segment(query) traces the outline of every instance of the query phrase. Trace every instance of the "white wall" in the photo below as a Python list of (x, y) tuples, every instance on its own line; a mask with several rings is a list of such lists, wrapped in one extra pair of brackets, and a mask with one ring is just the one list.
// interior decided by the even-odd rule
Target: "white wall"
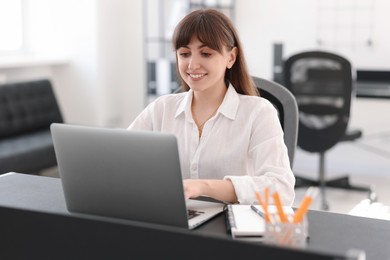
[[(388, 32), (390, 21), (389, 13), (390, 7), (390, 2), (385, 0), (296, 0), (292, 1), (288, 0), (238, 0), (236, 4), (236, 10), (235, 23), (238, 29), (245, 48), (247, 60), (252, 74), (272, 79), (273, 43), (283, 43), (285, 58), (295, 52), (310, 49), (319, 49), (317, 42), (319, 32), (318, 28), (319, 4), (327, 4), (341, 12), (342, 5), (346, 5), (354, 16), (352, 21), (345, 21), (347, 25), (346, 33), (350, 33), (347, 28), (356, 28), (350, 25), (355, 24), (358, 30), (364, 31), (364, 24), (359, 28), (359, 24), (363, 18), (370, 19), (368, 9), (372, 8), (372, 23), (366, 20), (366, 24), (372, 24), (372, 39), (373, 45), (369, 47), (360, 42), (358, 46), (348, 43), (344, 45), (320, 47), (322, 49), (337, 52), (350, 59), (356, 68), (365, 69), (390, 69), (390, 49), (386, 46), (390, 46), (390, 36)], [(342, 15), (334, 19), (341, 19)], [(334, 22), (330, 18), (328, 22)], [(344, 36), (347, 40), (351, 38)]]
[[(78, 1), (74, 0), (68, 1), (52, 1), (48, 0), (48, 2), (55, 2), (50, 5), (61, 5), (59, 9), (54, 8), (49, 11), (55, 11), (55, 17), (64, 22), (61, 34), (65, 42), (64, 51), (69, 59), (69, 63), (62, 66), (52, 67), (52, 80), (61, 101), (61, 107), (67, 123), (75, 123), (93, 125), (101, 124), (100, 120), (100, 116), (97, 112), (100, 105), (99, 102), (100, 90), (98, 69), (99, 65), (98, 61), (99, 53), (97, 42), (97, 5), (96, 1), (89, 0), (85, 1)], [(52, 44), (58, 44), (55, 38)], [(43, 8), (36, 11), (41, 13)]]
[(0, 74), (5, 75), (8, 82), (19, 81), (42, 78), (48, 78), (52, 80), (66, 122), (72, 123), (113, 127), (126, 127), (144, 107), (146, 99), (145, 95), (142, 22), (142, 0), (82, 0), (25, 0), (25, 21), (29, 32), (26, 36), (27, 42), (27, 51), (24, 55), (37, 57), (48, 56), (68, 58), (66, 63), (57, 65), (46, 64), (10, 68), (4, 67), (0, 69)]
[(98, 47), (98, 62), (99, 66), (98, 70), (100, 91), (100, 105), (99, 109), (100, 121), (102, 124), (115, 126), (128, 126), (138, 113), (144, 108), (146, 97), (146, 85), (144, 79), (145, 72), (144, 51), (143, 52), (142, 0), (131, 1), (125, 0), (99, 0), (97, 9)]
[[(313, 5), (314, 1), (297, 0), (293, 1), (283, 0), (264, 0), (260, 1), (252, 0), (241, 0), (236, 2), (236, 8), (235, 23), (244, 46), (245, 53), (251, 74), (257, 76), (272, 79), (273, 43), (284, 42), (289, 38), (294, 46), (298, 40), (304, 47), (314, 45), (314, 40), (306, 35), (312, 35), (314, 29), (310, 22), (313, 18)], [(307, 16), (296, 15), (301, 12), (303, 4), (306, 4)]]

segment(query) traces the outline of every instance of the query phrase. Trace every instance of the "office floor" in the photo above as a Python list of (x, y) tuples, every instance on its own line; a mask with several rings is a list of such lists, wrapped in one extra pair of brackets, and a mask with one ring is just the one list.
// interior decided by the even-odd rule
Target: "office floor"
[[(327, 152), (325, 161), (327, 178), (337, 177), (348, 174), (352, 184), (361, 185), (373, 185), (375, 191), (378, 197), (378, 202), (386, 206), (390, 206), (390, 120), (384, 120), (383, 114), (390, 110), (390, 99), (377, 99), (359, 98), (354, 102), (351, 114), (350, 128), (360, 128), (363, 132), (363, 137), (354, 142), (350, 142), (340, 143)], [(329, 211), (340, 213), (349, 213), (355, 206), (368, 197), (368, 194), (364, 192), (350, 191), (338, 189), (328, 188), (326, 192), (327, 200), (329, 204)], [(309, 153), (297, 148), (293, 169), (295, 174), (312, 178), (317, 178), (318, 174), (318, 155)], [(293, 206), (298, 206), (306, 191), (306, 188), (296, 189), (296, 198)], [(58, 176), (56, 167), (43, 172), (42, 175), (56, 177)], [(317, 197), (315, 201), (311, 204), (311, 209), (322, 210), (320, 205), (321, 197)]]
[[(377, 201), (385, 205), (390, 206), (390, 191), (389, 187), (390, 181), (390, 156), (386, 158), (369, 150), (362, 149), (359, 142), (355, 144), (343, 144), (333, 150), (326, 158), (327, 172), (327, 179), (348, 175), (352, 185), (371, 186), (377, 195)], [(351, 191), (333, 188), (326, 188), (326, 196), (329, 206), (329, 211), (341, 213), (348, 213), (361, 201), (368, 198), (368, 193), (357, 191)], [(299, 150), (297, 153), (296, 165), (294, 167), (295, 174), (311, 178), (317, 178), (318, 170), (318, 157)], [(307, 188), (298, 188), (296, 191), (296, 198), (293, 206), (298, 206), (305, 193)], [(321, 196), (318, 196), (311, 206), (312, 209), (321, 210)], [(389, 144), (390, 138), (386, 139)], [(388, 136), (390, 137), (390, 130)]]

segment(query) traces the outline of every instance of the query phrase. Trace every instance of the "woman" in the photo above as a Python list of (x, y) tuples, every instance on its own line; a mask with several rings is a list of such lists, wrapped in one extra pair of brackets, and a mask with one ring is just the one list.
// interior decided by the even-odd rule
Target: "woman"
[(284, 205), (291, 205), (294, 199), (294, 187), (295, 179), (290, 167), (288, 155), (276, 110), (270, 102), (258, 96), (257, 90), (249, 75), (240, 41), (232, 23), (224, 14), (212, 9), (200, 9), (189, 14), (180, 21), (173, 34), (173, 47), (176, 52), (177, 68), (184, 92), (179, 94), (171, 94), (159, 97), (142, 112), (129, 127), (129, 129), (158, 131), (176, 134), (178, 142), (186, 198), (195, 198), (199, 196), (208, 196), (225, 202), (249, 204), (256, 201), (255, 191), (259, 191), (268, 185), (276, 185)]

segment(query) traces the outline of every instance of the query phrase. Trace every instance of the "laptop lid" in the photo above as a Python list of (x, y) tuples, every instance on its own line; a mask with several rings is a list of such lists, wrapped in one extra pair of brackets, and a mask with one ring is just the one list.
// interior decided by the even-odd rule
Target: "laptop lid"
[[(193, 228), (199, 224), (195, 217), (191, 219), (191, 226), (189, 224), (181, 174), (177, 142), (176, 137), (172, 134), (161, 133), (146, 131), (130, 131), (123, 129), (103, 128), (54, 123), (50, 126), (61, 180), (67, 207), (70, 212), (91, 214), (188, 228)], [(222, 211), (223, 204), (211, 203), (215, 206), (205, 211), (212, 211), (214, 216)], [(200, 205), (196, 205), (193, 210), (204, 212)], [(204, 218), (206, 214), (198, 214), (197, 218)], [(198, 220), (202, 223), (213, 216), (209, 216), (206, 220)]]

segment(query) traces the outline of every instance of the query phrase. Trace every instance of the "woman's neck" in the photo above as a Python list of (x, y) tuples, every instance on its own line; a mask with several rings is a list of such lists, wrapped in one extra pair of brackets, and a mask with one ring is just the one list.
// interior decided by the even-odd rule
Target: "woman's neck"
[(225, 88), (215, 89), (210, 89), (203, 91), (194, 91), (194, 93), (191, 108), (192, 112), (192, 116), (198, 128), (199, 134), (199, 138), (202, 133), (203, 127), (207, 121), (215, 115), (219, 107), (223, 101), (225, 95), (227, 90), (226, 86)]
[(222, 102), (227, 91), (227, 87), (224, 86), (220, 87), (214, 87), (207, 89), (203, 91), (194, 91), (193, 95), (192, 106), (195, 107), (209, 107), (213, 108), (216, 106), (220, 107), (219, 106)]

